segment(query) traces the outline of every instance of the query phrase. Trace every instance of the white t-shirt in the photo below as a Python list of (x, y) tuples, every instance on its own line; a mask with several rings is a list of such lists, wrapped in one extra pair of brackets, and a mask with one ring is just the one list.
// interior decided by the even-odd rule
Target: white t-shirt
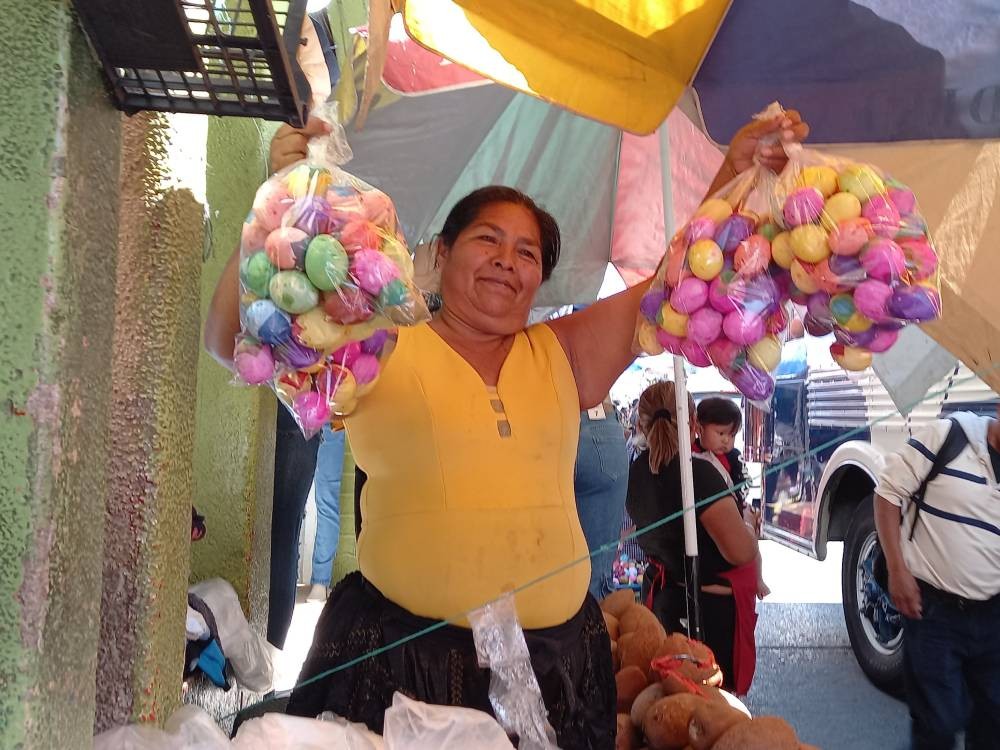
[(875, 493), (902, 509), (901, 545), (904, 561), (912, 574), (939, 589), (973, 600), (985, 600), (1000, 593), (1000, 491), (988, 451), (987, 432), (991, 419), (965, 412), (950, 415), (960, 423), (968, 438), (968, 444), (961, 454), (928, 485), (912, 540), (910, 536), (915, 516), (910, 499), (930, 470), (933, 460), (946, 438), (951, 424), (948, 419), (938, 420), (917, 432), (899, 452), (889, 455)]

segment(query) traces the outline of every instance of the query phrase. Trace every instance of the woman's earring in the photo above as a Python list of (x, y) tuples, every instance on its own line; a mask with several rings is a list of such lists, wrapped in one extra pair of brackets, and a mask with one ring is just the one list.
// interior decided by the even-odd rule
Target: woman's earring
[(435, 270), (439, 268), (441, 257), (441, 243), (439, 237), (435, 237), (432, 241), (431, 248), (434, 260), (433, 263), (433, 267)]

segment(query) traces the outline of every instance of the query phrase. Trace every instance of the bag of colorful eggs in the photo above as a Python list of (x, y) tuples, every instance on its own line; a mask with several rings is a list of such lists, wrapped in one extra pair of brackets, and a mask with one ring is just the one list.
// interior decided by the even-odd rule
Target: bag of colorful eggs
[(782, 339), (788, 323), (787, 304), (793, 302), (806, 307), (805, 327), (812, 336), (836, 335), (830, 351), (844, 369), (860, 370), (870, 366), (872, 354), (888, 350), (905, 324), (926, 322), (941, 316), (936, 254), (911, 190), (871, 165), (832, 158), (789, 143), (787, 164), (779, 176), (760, 165), (744, 172), (703, 203), (688, 223), (673, 237), (639, 310), (634, 349), (653, 355), (667, 351), (683, 356), (696, 367), (713, 365), (749, 399), (765, 407), (774, 389), (773, 372), (781, 360)]
[(312, 139), (307, 159), (277, 173), (260, 186), (242, 231), (240, 256), (241, 316), (242, 330), (236, 347), (235, 368), (239, 381), (246, 384), (270, 384), (308, 438), (328, 423), (349, 414), (375, 385), (394, 338), (393, 329), (430, 319), (423, 297), (413, 284), (413, 264), (390, 199), (385, 194), (342, 170), (339, 165), (351, 157), (342, 128), (334, 122), (332, 134)]
[(899, 330), (908, 324), (929, 322), (941, 316), (937, 255), (912, 190), (873, 165), (832, 158), (798, 146), (788, 146), (789, 162), (778, 178), (771, 209), (777, 231), (771, 241), (772, 264), (791, 274), (791, 300), (807, 309), (804, 319), (807, 332), (817, 337), (833, 333), (837, 341), (830, 348), (835, 360), (847, 370), (862, 370), (871, 365), (872, 354), (886, 351), (897, 341)]
[(777, 368), (788, 323), (786, 304), (791, 292), (791, 274), (772, 261), (770, 243), (780, 230), (766, 215), (777, 177), (760, 166), (741, 174), (698, 208), (691, 220), (673, 236), (648, 292), (641, 301), (634, 344), (635, 351), (655, 355), (666, 351), (683, 356), (696, 367), (714, 367), (751, 401), (765, 407), (774, 389), (772, 371)]

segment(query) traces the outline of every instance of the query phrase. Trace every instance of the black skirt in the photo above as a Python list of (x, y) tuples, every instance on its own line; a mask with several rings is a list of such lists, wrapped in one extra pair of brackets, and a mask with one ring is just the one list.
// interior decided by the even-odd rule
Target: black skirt
[[(327, 709), (382, 734), (384, 714), (397, 690), (414, 699), (433, 704), (463, 706), (494, 714), (488, 697), (490, 671), (479, 667), (471, 630), (449, 625), (293, 691), (286, 711), (290, 714), (314, 717)], [(560, 747), (570, 750), (609, 750), (614, 747), (616, 724), (616, 693), (609, 638), (601, 611), (590, 594), (579, 612), (566, 623), (550, 628), (525, 631), (525, 637), (539, 686)], [(435, 620), (419, 617), (388, 600), (359, 573), (352, 573), (333, 590), (317, 623), (314, 640), (299, 678), (299, 683), (434, 624)]]

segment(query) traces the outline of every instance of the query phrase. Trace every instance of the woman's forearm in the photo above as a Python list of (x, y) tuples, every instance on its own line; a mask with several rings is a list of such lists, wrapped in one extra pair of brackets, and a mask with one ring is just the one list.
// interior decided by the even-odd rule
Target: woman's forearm
[(717, 192), (727, 183), (734, 179), (738, 174), (727, 155), (722, 163), (706, 193), (705, 197), (706, 199)]
[(240, 332), (238, 271), (240, 259), (238, 246), (229, 258), (217, 283), (207, 315), (204, 330), (204, 344), (208, 352), (223, 366), (232, 370), (236, 335)]

